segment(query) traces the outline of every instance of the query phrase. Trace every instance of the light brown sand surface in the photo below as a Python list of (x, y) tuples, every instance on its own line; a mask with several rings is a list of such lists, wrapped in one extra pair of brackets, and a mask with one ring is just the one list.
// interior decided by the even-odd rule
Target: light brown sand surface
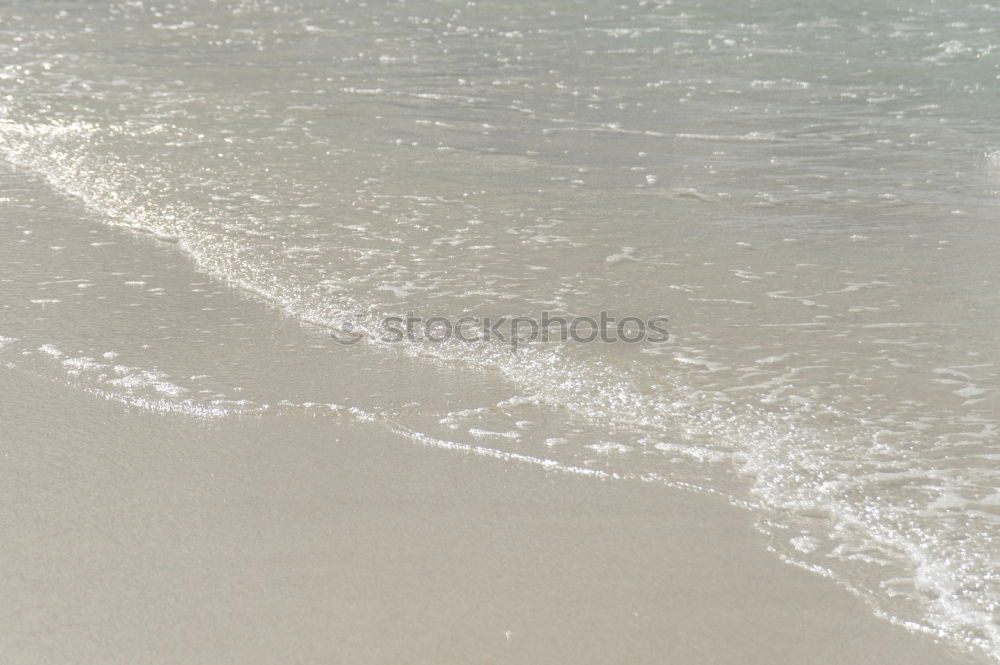
[(402, 443), (374, 426), (292, 417), (254, 417), (213, 423), (131, 409), (4, 369), (0, 377), (0, 499), (4, 528), (0, 557), (5, 582), (0, 617), (0, 659), (5, 663), (213, 663), (682, 663), (686, 664), (961, 663), (964, 658), (940, 644), (879, 620), (858, 600), (824, 579), (783, 564), (767, 551), (746, 514), (715, 499), (648, 484), (601, 481)]

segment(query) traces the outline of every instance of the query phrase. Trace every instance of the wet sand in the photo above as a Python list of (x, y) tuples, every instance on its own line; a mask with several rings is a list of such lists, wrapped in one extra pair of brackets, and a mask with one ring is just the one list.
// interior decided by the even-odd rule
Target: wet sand
[(779, 562), (751, 526), (749, 515), (714, 498), (643, 483), (602, 481), (403, 443), (377, 426), (304, 417), (245, 417), (212, 422), (127, 408), (14, 370), (0, 369), (0, 499), (5, 523), (0, 555), (5, 581), (0, 624), (0, 656), (5, 663), (400, 663), (814, 663), (961, 663), (965, 658), (946, 647), (878, 619), (860, 601), (827, 580)]

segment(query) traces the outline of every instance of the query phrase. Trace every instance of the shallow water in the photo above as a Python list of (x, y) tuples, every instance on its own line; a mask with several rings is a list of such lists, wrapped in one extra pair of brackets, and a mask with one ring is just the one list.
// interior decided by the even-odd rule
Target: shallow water
[[(334, 411), (382, 421), (402, 437), (588, 473), (682, 484), (724, 494), (751, 509), (781, 556), (839, 579), (891, 619), (976, 647), (1000, 661), (1000, 524), (997, 339), (1000, 307), (993, 260), (999, 248), (1000, 132), (996, 125), (1000, 9), (952, 2), (873, 8), (861, 3), (756, 3), (741, 9), (722, 2), (551, 3), (437, 2), (335, 3), (190, 0), (170, 3), (0, 2), (0, 151), (19, 171), (3, 176), (0, 361), (135, 406), (205, 417)], [(669, 342), (608, 343), (385, 342), (381, 325), (386, 316), (539, 316), (543, 311), (562, 316), (669, 317)], [(168, 244), (154, 266), (126, 261), (120, 245), (145, 241), (128, 231), (144, 231), (181, 249), (205, 279), (177, 281), (179, 254)], [(344, 347), (328, 337), (349, 324), (362, 340)], [(285, 314), (269, 321), (249, 312), (263, 300)], [(274, 326), (268, 346), (245, 326)]]

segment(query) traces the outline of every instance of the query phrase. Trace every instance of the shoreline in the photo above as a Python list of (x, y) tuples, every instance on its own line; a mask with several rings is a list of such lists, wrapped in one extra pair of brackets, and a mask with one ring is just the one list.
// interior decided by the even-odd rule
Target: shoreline
[[(264, 305), (199, 273), (177, 249), (101, 224), (33, 179), (10, 175), (17, 196), (10, 207), (32, 235), (8, 227), (9, 280), (0, 284), (13, 307), (6, 335), (23, 336), (29, 356), (8, 345), (0, 359), (0, 491), (8, 526), (0, 558), (11, 582), (0, 622), (0, 653), (6, 662), (197, 663), (349, 662), (504, 663), (659, 662), (700, 663), (976, 663), (975, 658), (875, 617), (866, 605), (830, 580), (784, 563), (767, 550), (749, 515), (718, 497), (638, 481), (612, 480), (548, 470), (542, 466), (420, 445), (382, 425), (305, 410), (203, 419), (182, 413), (159, 413), (100, 398), (102, 383), (68, 374), (79, 354), (110, 364), (138, 366), (136, 389), (154, 397), (177, 381), (229, 395), (280, 404), (279, 397), (406, 405), (413, 394), (437, 402), (437, 413), (510, 397), (499, 382), (405, 359), (333, 352), (330, 344)], [(92, 270), (94, 265), (113, 266), (112, 277)], [(31, 306), (38, 295), (53, 304)]]

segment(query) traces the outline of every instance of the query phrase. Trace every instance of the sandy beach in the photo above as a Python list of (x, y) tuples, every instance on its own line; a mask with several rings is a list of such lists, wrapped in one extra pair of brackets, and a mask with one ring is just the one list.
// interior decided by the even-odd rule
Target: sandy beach
[[(3, 539), (0, 558), (6, 581), (0, 624), (0, 651), (6, 663), (236, 663), (552, 663), (817, 664), (964, 663), (966, 659), (932, 640), (874, 618), (861, 602), (831, 582), (777, 561), (751, 526), (749, 514), (709, 497), (652, 485), (601, 481), (402, 443), (376, 427), (306, 418), (251, 417), (221, 424), (135, 410), (4, 370), (0, 373)], [(38, 403), (59, 405), (52, 418), (26, 417)]]

